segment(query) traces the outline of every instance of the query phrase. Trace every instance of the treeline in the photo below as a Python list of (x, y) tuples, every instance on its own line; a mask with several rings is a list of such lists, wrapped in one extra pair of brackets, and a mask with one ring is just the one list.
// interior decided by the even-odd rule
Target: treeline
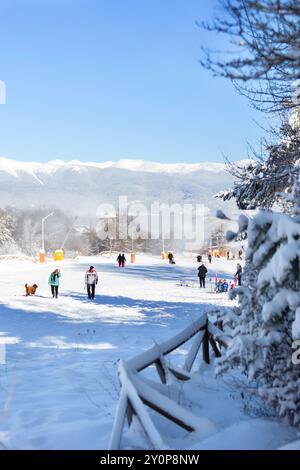
[[(95, 256), (102, 252), (115, 251), (130, 252), (132, 251), (159, 254), (163, 247), (161, 239), (151, 239), (150, 234), (139, 232), (133, 241), (128, 235), (125, 239), (119, 235), (118, 220), (114, 221), (116, 229), (113, 225), (112, 221), (108, 221), (105, 233), (101, 235), (97, 229), (97, 219), (90, 226), (82, 225), (75, 219), (56, 209), (29, 209), (23, 210), (12, 207), (0, 209), (0, 255), (21, 253), (33, 257), (37, 255), (42, 245), (42, 218), (53, 211), (53, 216), (48, 218), (45, 223), (45, 252), (50, 255), (57, 249), (63, 248), (67, 257), (74, 257), (78, 255), (88, 255)], [(172, 233), (170, 238), (164, 241), (164, 250), (180, 251), (184, 250), (184, 241), (174, 239)], [(130, 224), (130, 218), (127, 223)]]
[[(8, 207), (0, 210), (0, 255), (20, 253), (30, 256), (36, 256), (41, 248), (42, 244), (42, 231), (41, 226), (42, 222), (42, 218), (51, 212), (51, 210), (37, 209), (29, 209), (23, 210), (12, 207)], [(81, 232), (72, 227), (74, 221), (61, 211), (55, 209), (54, 216), (46, 220), (45, 241), (45, 246), (46, 252), (51, 252), (61, 247), (67, 233), (70, 232), (68, 239), (64, 248), (72, 253), (87, 249), (87, 241)]]

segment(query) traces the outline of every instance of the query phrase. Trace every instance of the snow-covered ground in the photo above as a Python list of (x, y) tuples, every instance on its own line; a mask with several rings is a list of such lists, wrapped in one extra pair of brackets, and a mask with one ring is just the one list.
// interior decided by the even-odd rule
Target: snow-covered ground
[[(0, 343), (6, 345), (6, 363), (0, 366), (0, 447), (12, 449), (107, 449), (119, 393), (119, 387), (116, 364), (119, 358), (127, 359), (152, 346), (154, 342), (161, 342), (176, 334), (204, 312), (217, 307), (230, 307), (234, 304), (223, 294), (214, 294), (209, 280), (216, 272), (231, 279), (237, 262), (215, 259), (209, 269), (207, 288), (203, 291), (198, 288), (197, 263), (187, 256), (178, 258), (176, 266), (169, 266), (158, 258), (138, 255), (136, 264), (119, 270), (113, 257), (84, 258), (60, 263), (62, 275), (59, 300), (52, 299), (49, 292), (48, 277), (55, 264), (40, 265), (24, 260), (0, 260)], [(202, 364), (199, 357), (199, 370), (191, 381), (170, 391), (186, 407), (193, 410), (203, 428), (199, 434), (189, 434), (155, 414), (152, 419), (158, 426), (166, 444), (172, 448), (217, 449), (272, 449), (282, 447), (297, 439), (294, 429), (273, 419), (259, 416), (259, 405), (246, 406), (241, 398), (238, 382), (213, 377), (213, 367)], [(84, 272), (92, 263), (98, 271), (100, 280), (95, 301), (89, 301), (84, 290)], [(125, 436), (123, 445), (128, 448), (147, 447), (147, 443), (139, 433), (135, 424)], [(25, 297), (24, 283), (39, 285), (36, 297)], [(172, 357), (173, 363), (181, 363), (189, 345), (183, 345)], [(188, 287), (179, 285), (182, 280), (187, 281)]]

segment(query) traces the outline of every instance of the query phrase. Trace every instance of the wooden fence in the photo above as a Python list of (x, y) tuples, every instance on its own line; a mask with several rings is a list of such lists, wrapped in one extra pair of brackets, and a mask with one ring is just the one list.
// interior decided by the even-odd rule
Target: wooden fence
[[(227, 347), (229, 339), (219, 327), (210, 322), (206, 314), (205, 314), (179, 334), (167, 341), (153, 347), (128, 361), (120, 361), (118, 365), (121, 390), (109, 447), (110, 451), (120, 449), (122, 436), (126, 417), (129, 427), (135, 414), (138, 418), (145, 433), (154, 449), (166, 449), (165, 445), (149, 414), (145, 405), (162, 415), (179, 426), (190, 432), (196, 431), (198, 424), (196, 417), (173, 400), (167, 396), (166, 384), (171, 375), (182, 381), (187, 381), (191, 379), (191, 371), (201, 347), (203, 360), (208, 364), (210, 363), (210, 346), (216, 357), (220, 357), (222, 347)], [(193, 343), (186, 357), (184, 366), (180, 368), (172, 365), (165, 357), (194, 337)], [(140, 372), (153, 365), (156, 367), (161, 383), (160, 384), (141, 376)]]

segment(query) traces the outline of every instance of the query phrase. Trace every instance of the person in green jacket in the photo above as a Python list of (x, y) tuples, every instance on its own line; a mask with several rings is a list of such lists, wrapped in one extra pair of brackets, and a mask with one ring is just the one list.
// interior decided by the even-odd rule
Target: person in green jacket
[(49, 284), (51, 287), (51, 291), (53, 298), (58, 298), (58, 291), (60, 280), (61, 274), (59, 269), (55, 269), (51, 274), (49, 278)]

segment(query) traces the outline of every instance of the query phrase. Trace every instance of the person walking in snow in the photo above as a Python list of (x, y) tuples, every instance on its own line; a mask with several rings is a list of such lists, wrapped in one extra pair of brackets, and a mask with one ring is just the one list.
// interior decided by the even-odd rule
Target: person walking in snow
[(169, 264), (174, 264), (174, 256), (172, 252), (169, 252), (168, 255)]
[(96, 270), (94, 266), (90, 266), (90, 267), (87, 271), (85, 277), (85, 285), (87, 289), (88, 297), (90, 299), (94, 300), (95, 296), (95, 290), (96, 286), (98, 283), (98, 275)]
[(237, 278), (238, 282), (238, 286), (239, 286), (243, 285), (241, 284), (242, 278), (242, 267), (238, 262), (237, 266), (237, 270), (235, 276)]
[(202, 263), (198, 269), (198, 275), (200, 284), (200, 288), (205, 288), (205, 281), (206, 275), (208, 271), (204, 264)]
[(53, 299), (54, 298), (58, 298), (58, 292), (60, 281), (61, 274), (59, 269), (55, 269), (50, 275), (49, 280), (48, 282), (51, 287), (51, 291)]
[(197, 257), (197, 262), (200, 263), (202, 262), (202, 257), (203, 256), (199, 255)]
[(208, 255), (208, 260), (210, 265), (212, 261), (212, 256), (210, 252)]
[(120, 252), (117, 258), (117, 261), (120, 268), (122, 264), (122, 255)]

